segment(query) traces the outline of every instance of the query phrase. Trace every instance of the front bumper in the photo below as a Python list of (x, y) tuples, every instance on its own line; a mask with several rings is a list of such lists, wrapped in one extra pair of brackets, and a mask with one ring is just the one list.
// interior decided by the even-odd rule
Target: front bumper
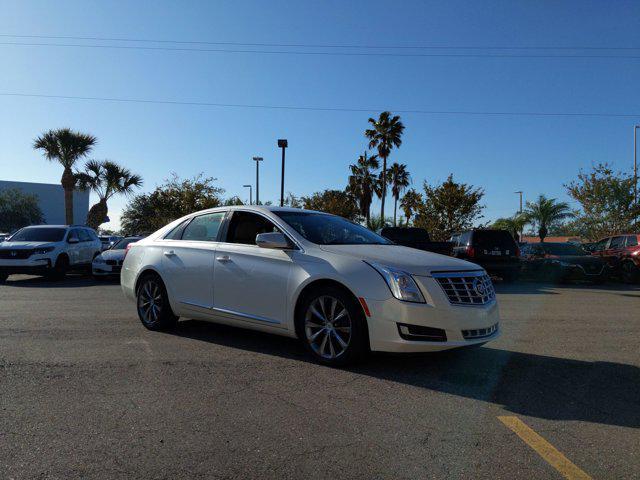
[(5, 259), (0, 259), (0, 271), (7, 274), (41, 274), (51, 270), (52, 266), (50, 258), (36, 257), (32, 258), (15, 260)]
[(92, 264), (92, 274), (96, 276), (115, 276), (120, 275), (122, 266), (113, 266), (105, 264)]
[[(371, 350), (389, 352), (427, 352), (440, 351), (483, 343), (497, 339), (501, 334), (499, 323), (499, 309), (495, 300), (483, 305), (452, 305), (438, 283), (432, 277), (414, 277), (428, 303), (422, 304), (399, 301), (392, 297), (385, 300), (365, 299), (371, 315), (367, 318)], [(442, 330), (446, 336), (446, 340), (431, 341), (428, 336), (418, 340), (411, 340), (398, 329), (403, 325), (413, 326)], [(487, 333), (482, 335), (474, 335), (481, 332)], [(471, 336), (468, 332), (475, 332)]]

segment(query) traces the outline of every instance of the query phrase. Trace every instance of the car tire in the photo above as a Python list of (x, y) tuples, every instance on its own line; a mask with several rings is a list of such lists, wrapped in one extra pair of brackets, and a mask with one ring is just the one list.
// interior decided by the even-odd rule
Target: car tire
[(329, 286), (316, 288), (304, 295), (296, 311), (296, 331), (305, 348), (316, 361), (325, 365), (339, 367), (355, 363), (362, 360), (369, 351), (369, 344), (367, 324), (361, 306), (351, 294), (340, 288)]
[(69, 260), (67, 256), (63, 254), (58, 256), (54, 265), (53, 269), (47, 273), (46, 277), (53, 279), (63, 279), (66, 275), (69, 270), (70, 265), (69, 264)]
[(5, 272), (0, 271), (0, 283), (5, 283), (9, 275)]
[(139, 282), (136, 293), (136, 302), (138, 315), (141, 322), (147, 329), (156, 331), (161, 330), (168, 330), (176, 326), (179, 318), (172, 311), (165, 286), (159, 275), (155, 274), (146, 274)]
[(635, 265), (633, 261), (628, 260), (623, 262), (621, 266), (621, 273), (623, 282), (628, 284), (632, 284), (637, 283), (640, 279), (640, 268)]

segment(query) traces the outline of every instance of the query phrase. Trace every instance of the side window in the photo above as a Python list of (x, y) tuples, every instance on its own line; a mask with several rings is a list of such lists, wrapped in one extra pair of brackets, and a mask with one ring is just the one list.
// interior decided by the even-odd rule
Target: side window
[(219, 212), (215, 213), (207, 214), (195, 217), (186, 227), (182, 236), (182, 240), (195, 241), (208, 241), (213, 242), (217, 241), (217, 237), (220, 227), (225, 215), (225, 212)]
[(471, 232), (465, 232), (460, 235), (458, 242), (458, 246), (465, 246), (469, 244), (471, 237)]
[(179, 225), (175, 227), (166, 235), (165, 235), (164, 239), (179, 240), (182, 238), (182, 235), (185, 228), (189, 223), (192, 219), (187, 219), (179, 224)]
[(87, 230), (87, 231), (89, 235), (91, 240), (94, 241), (99, 241), (99, 239), (95, 231), (91, 230)]
[(279, 232), (280, 230), (270, 221), (260, 215), (248, 212), (239, 211), (233, 213), (228, 229), (226, 242), (231, 243), (254, 245), (256, 244), (255, 240), (257, 235), (261, 233)]
[(80, 242), (87, 242), (91, 241), (91, 238), (87, 230), (83, 229), (78, 229), (78, 234)]
[(627, 240), (626, 245), (627, 247), (636, 246), (638, 245), (638, 241), (636, 236), (627, 236)]
[(609, 249), (615, 249), (622, 248), (622, 247), (624, 243), (624, 238), (626, 237), (618, 236), (612, 238), (610, 244)]
[(78, 229), (71, 229), (68, 234), (67, 239), (67, 241), (72, 238), (74, 238), (78, 239), (79, 242), (80, 240), (80, 238), (79, 234)]

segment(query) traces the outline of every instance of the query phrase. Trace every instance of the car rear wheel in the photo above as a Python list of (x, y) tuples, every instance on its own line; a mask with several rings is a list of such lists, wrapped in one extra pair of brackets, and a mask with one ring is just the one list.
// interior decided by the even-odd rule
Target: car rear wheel
[(154, 274), (147, 274), (140, 281), (137, 291), (137, 309), (140, 320), (145, 327), (151, 330), (166, 330), (176, 326), (178, 318), (173, 312), (171, 308), (165, 286), (159, 276)]
[(8, 278), (8, 274), (4, 272), (0, 271), (0, 283), (4, 283), (7, 279)]
[(298, 334), (308, 352), (319, 362), (331, 366), (343, 366), (361, 360), (368, 351), (368, 339), (366, 322), (361, 307), (353, 297), (341, 289), (333, 287), (322, 287), (315, 290), (305, 297), (296, 320)]

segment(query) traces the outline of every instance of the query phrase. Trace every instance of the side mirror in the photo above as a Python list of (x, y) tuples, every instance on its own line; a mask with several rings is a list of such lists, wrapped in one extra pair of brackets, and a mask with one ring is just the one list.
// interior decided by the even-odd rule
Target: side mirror
[(289, 249), (292, 247), (284, 234), (277, 232), (271, 233), (261, 233), (256, 236), (256, 243), (259, 247), (263, 248), (276, 249)]
[(70, 244), (75, 244), (79, 243), (79, 238), (75, 236), (71, 236), (73, 237), (69, 237), (67, 241)]

